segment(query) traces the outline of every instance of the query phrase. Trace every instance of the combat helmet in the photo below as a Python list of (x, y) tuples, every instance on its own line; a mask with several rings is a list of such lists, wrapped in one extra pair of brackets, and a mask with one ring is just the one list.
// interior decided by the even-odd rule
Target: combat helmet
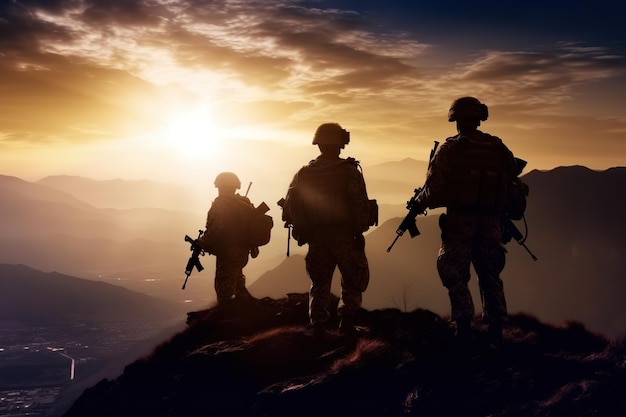
[(224, 187), (229, 188), (233, 187), (238, 190), (241, 186), (241, 183), (237, 175), (231, 172), (222, 172), (216, 176), (214, 183), (215, 187), (220, 188)]
[(488, 117), (488, 110), (487, 106), (474, 97), (462, 97), (453, 101), (448, 112), (448, 118), (449, 122), (460, 120), (465, 120), (486, 121)]
[(324, 144), (334, 144), (339, 145), (343, 148), (350, 140), (350, 132), (344, 129), (337, 123), (324, 123), (319, 126), (316, 131), (312, 143), (313, 145)]

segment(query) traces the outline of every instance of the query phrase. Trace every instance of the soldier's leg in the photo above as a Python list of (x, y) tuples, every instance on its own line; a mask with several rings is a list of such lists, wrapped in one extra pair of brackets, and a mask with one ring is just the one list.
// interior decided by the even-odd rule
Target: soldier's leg
[(442, 241), (437, 260), (437, 270), (443, 285), (447, 288), (451, 306), (451, 320), (458, 322), (469, 322), (473, 319), (475, 311), (468, 283), (470, 279), (470, 270), (472, 245), (477, 223), (473, 215), (462, 213), (453, 213), (449, 210), (439, 217), (439, 225), (441, 229), (441, 237)]
[(236, 281), (239, 277), (241, 270), (235, 257), (228, 255), (221, 255), (216, 257), (216, 267), (215, 280), (214, 284), (217, 297), (218, 303), (223, 302), (230, 299), (234, 296), (235, 292)]
[(368, 261), (363, 248), (360, 243), (351, 236), (345, 236), (338, 241), (335, 250), (335, 256), (338, 261), (338, 267), (341, 273), (341, 287), (342, 295), (338, 309), (338, 313), (342, 318), (342, 323), (346, 324), (352, 321), (355, 315), (362, 305), (362, 294), (368, 287), (370, 276)]
[(247, 265), (248, 261), (248, 250), (244, 251), (240, 251), (237, 255), (236, 261), (238, 264), (236, 275), (235, 286), (234, 293), (235, 297), (251, 297), (251, 295), (248, 291), (246, 287), (246, 278), (243, 272), (243, 268)]
[(451, 320), (456, 323), (456, 331), (455, 336), (463, 352), (470, 353), (474, 351), (474, 337), (471, 322), (474, 316), (475, 312), (473, 301), (468, 285), (470, 277), (471, 247), (471, 242), (463, 242), (457, 241), (453, 243), (449, 241), (443, 243), (437, 260), (437, 269), (443, 284), (447, 288), (451, 306)]
[(332, 278), (336, 264), (327, 246), (321, 242), (310, 242), (308, 252), (305, 259), (306, 270), (311, 280), (311, 285), (309, 299), (309, 313), (310, 323), (314, 325), (318, 325), (326, 323), (330, 316), (329, 309)]
[(477, 273), (479, 285), (482, 296), (484, 318), (488, 322), (501, 322), (507, 317), (507, 308), (502, 279), (501, 280), (500, 275), (504, 268), (505, 262), (505, 250), (499, 242), (488, 241), (482, 243), (475, 248), (473, 263)]
[(457, 242), (455, 243), (442, 243), (437, 260), (437, 269), (443, 285), (447, 288), (451, 306), (451, 318), (453, 321), (464, 320), (470, 320), (474, 317), (475, 311), (471, 294), (468, 284), (470, 277), (471, 249), (469, 244), (464, 245)]

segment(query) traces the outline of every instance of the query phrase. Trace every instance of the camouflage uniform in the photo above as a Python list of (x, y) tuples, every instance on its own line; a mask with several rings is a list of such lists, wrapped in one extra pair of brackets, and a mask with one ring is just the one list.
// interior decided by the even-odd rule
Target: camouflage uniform
[(253, 207), (248, 198), (235, 194), (231, 195), (220, 195), (214, 201), (207, 215), (206, 232), (200, 237), (200, 244), (206, 251), (216, 256), (215, 289), (219, 301), (230, 299), (234, 296), (248, 295), (245, 285), (245, 276), (242, 269), (247, 265), (250, 247), (247, 243), (242, 220), (246, 206)]
[(435, 154), (429, 167), (424, 188), (417, 198), (418, 205), (422, 208), (447, 207), (447, 213), (441, 215), (440, 221), (442, 242), (437, 261), (437, 268), (443, 285), (448, 289), (451, 306), (451, 319), (456, 321), (473, 319), (475, 311), (468, 285), (470, 278), (470, 264), (474, 265), (478, 278), (485, 319), (489, 321), (500, 321), (506, 317), (507, 311), (502, 281), (500, 276), (505, 264), (505, 249), (501, 241), (501, 230), (500, 213), (506, 197), (507, 186), (516, 176), (514, 156), (499, 138), (477, 130), (472, 133), (448, 138)]
[(362, 294), (369, 284), (369, 268), (364, 248), (365, 244), (363, 233), (368, 230), (369, 202), (364, 180), (358, 168), (358, 162), (351, 158), (346, 159), (322, 154), (308, 165), (298, 171), (291, 182), (285, 201), (293, 201), (297, 188), (307, 224), (299, 244), (308, 243), (309, 247), (306, 257), (306, 269), (311, 281), (309, 311), (310, 321), (313, 325), (327, 322), (329, 318), (329, 307), (332, 278), (337, 266), (342, 275), (341, 282), (342, 291), (338, 314), (344, 318), (353, 317), (361, 306)]

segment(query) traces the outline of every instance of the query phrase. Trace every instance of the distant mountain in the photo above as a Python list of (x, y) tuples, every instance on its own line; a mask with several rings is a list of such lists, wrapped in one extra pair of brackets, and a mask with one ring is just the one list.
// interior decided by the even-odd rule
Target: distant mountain
[(5, 320), (23, 321), (33, 324), (57, 323), (77, 319), (94, 322), (145, 322), (172, 319), (179, 316), (184, 311), (183, 306), (172, 302), (158, 299), (106, 283), (77, 278), (55, 272), (46, 273), (21, 265), (0, 264), (0, 316)]
[(10, 200), (19, 197), (34, 200), (58, 203), (86, 211), (93, 210), (92, 206), (74, 197), (69, 194), (59, 190), (29, 182), (16, 177), (0, 175), (0, 188), (2, 191), (2, 195), (5, 200)]
[(263, 416), (458, 416), (626, 416), (626, 387), (624, 342), (618, 344), (586, 331), (579, 323), (568, 323), (558, 327), (549, 326), (528, 315), (514, 315), (504, 331), (504, 345), (495, 350), (486, 343), (485, 325), (475, 322), (477, 348), (473, 355), (466, 356), (459, 351), (447, 323), (435, 314), (426, 310), (403, 312), (397, 309), (361, 311), (357, 321), (361, 331), (354, 337), (341, 336), (335, 329), (318, 336), (306, 327), (307, 295), (293, 294), (286, 298), (237, 303), (189, 315), (189, 327), (158, 347), (151, 355), (126, 367), (123, 375), (113, 380), (104, 380), (84, 392), (63, 417), (208, 416), (258, 417)]
[[(126, 209), (101, 209), (81, 201), (66, 193), (44, 185), (28, 182), (14, 177), (0, 176), (0, 263), (23, 264), (45, 271), (61, 271), (72, 275), (100, 280), (109, 280), (132, 289), (168, 298), (186, 299), (181, 293), (179, 280), (184, 270), (184, 264), (189, 254), (189, 245), (184, 242), (184, 234), (193, 234), (204, 221), (205, 214), (150, 208)], [(168, 278), (177, 279), (169, 284)]]
[(370, 198), (376, 198), (380, 204), (396, 204), (406, 202), (413, 194), (414, 189), (422, 186), (425, 180), (428, 162), (408, 158), (398, 161), (393, 161), (371, 166), (363, 167), (363, 173)]
[(297, 293), (306, 292), (310, 286), (310, 281), (305, 270), (304, 256), (300, 254), (290, 256), (283, 261), (275, 268), (264, 273), (253, 283), (248, 287), (252, 294), (264, 297), (280, 298), (289, 293)]
[(0, 228), (3, 232), (1, 238), (34, 239), (52, 235), (66, 235), (75, 237), (124, 240), (135, 238), (143, 238), (155, 240), (171, 239), (172, 236), (179, 236), (184, 227), (190, 227), (194, 215), (181, 211), (175, 212), (162, 209), (149, 208), (126, 210), (100, 209), (84, 202), (66, 193), (47, 186), (21, 180), (14, 177), (0, 176)]
[(49, 176), (38, 181), (36, 183), (62, 191), (94, 206), (101, 208), (131, 209), (136, 208), (156, 208), (180, 211), (194, 211), (200, 203), (203, 210), (207, 207), (206, 196), (201, 196), (192, 188), (179, 185), (145, 180), (140, 181), (116, 179), (108, 180), (95, 180), (78, 176), (61, 175), (57, 176)]

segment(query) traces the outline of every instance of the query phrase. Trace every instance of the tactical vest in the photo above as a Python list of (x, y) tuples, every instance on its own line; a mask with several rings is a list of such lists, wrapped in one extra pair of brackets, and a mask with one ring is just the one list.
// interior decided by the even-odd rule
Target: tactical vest
[(352, 215), (347, 196), (346, 170), (351, 168), (347, 160), (341, 160), (334, 164), (317, 166), (314, 161), (301, 169), (298, 175), (298, 195), (301, 203), (299, 221), (306, 222), (308, 226), (334, 226), (344, 224), (351, 224)]
[(506, 204), (509, 185), (513, 179), (512, 170), (514, 162), (512, 154), (500, 139), (493, 137), (487, 141), (473, 141), (469, 138), (460, 135), (452, 140), (450, 151), (450, 176), (447, 181), (447, 187), (446, 198), (448, 207), (458, 208), (501, 211)]

